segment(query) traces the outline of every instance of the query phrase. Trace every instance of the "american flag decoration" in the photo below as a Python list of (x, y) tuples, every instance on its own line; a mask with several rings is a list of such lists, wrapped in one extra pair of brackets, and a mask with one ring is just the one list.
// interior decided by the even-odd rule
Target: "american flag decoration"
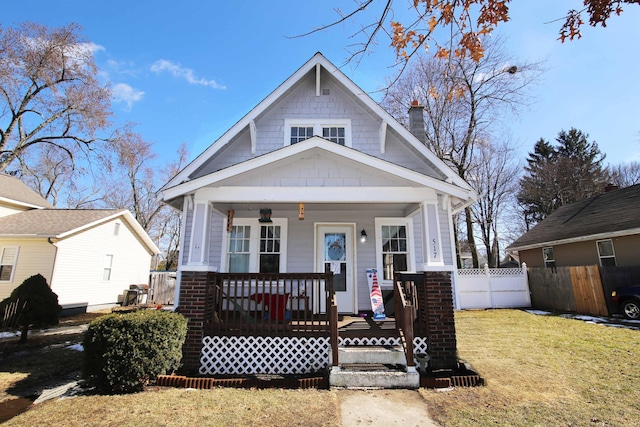
[(385, 320), (386, 318), (384, 307), (384, 303), (380, 287), (378, 282), (377, 273), (377, 269), (373, 268), (370, 268), (366, 270), (367, 272), (367, 276), (369, 285), (370, 293), (371, 304), (373, 313), (374, 320)]

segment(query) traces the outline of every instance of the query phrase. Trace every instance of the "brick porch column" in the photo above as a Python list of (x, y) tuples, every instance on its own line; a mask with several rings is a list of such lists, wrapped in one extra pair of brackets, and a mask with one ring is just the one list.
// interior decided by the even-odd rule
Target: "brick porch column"
[(435, 369), (450, 369), (457, 367), (457, 345), (454, 318), (454, 309), (453, 304), (451, 272), (441, 271), (430, 271), (425, 273), (425, 286), (427, 295), (429, 351), (431, 358), (429, 364)]
[(206, 291), (208, 272), (196, 271), (182, 271), (181, 276), (179, 296), (178, 310), (188, 321), (188, 328), (186, 338), (183, 347), (183, 356), (182, 361), (183, 369), (190, 373), (197, 373), (199, 369), (204, 325)]

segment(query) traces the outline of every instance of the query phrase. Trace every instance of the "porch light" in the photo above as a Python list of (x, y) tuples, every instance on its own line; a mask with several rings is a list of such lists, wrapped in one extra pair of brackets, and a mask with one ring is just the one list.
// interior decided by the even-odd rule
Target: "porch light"
[(362, 228), (361, 235), (360, 239), (362, 243), (365, 243), (367, 240), (367, 234), (364, 228), (363, 230)]
[(260, 215), (259, 222), (264, 223), (270, 223), (272, 222), (271, 217), (272, 212), (271, 209), (263, 208), (265, 209), (260, 209)]

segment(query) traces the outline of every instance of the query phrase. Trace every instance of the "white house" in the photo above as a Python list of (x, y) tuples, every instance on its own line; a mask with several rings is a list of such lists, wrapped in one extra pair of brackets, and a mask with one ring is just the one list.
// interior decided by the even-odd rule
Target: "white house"
[(116, 303), (120, 294), (132, 284), (148, 283), (151, 256), (160, 251), (128, 210), (102, 210), (56, 209), (18, 179), (5, 175), (0, 175), (0, 299), (4, 299), (27, 278), (38, 273), (44, 276), (54, 292), (58, 295), (59, 303), (65, 309), (93, 310)]

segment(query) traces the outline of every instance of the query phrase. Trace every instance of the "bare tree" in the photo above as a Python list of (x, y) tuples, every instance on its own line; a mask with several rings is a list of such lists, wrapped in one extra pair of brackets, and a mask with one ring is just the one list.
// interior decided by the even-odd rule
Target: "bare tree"
[[(407, 126), (407, 112), (414, 99), (424, 106), (425, 118), (425, 145), (445, 162), (463, 179), (468, 179), (469, 169), (477, 163), (475, 146), (478, 141), (489, 140), (492, 132), (503, 123), (506, 117), (516, 114), (529, 103), (528, 88), (542, 72), (540, 63), (526, 63), (515, 65), (515, 61), (504, 53), (502, 42), (498, 39), (485, 44), (487, 54), (478, 62), (465, 58), (455, 58), (449, 63), (421, 56), (389, 90), (382, 104), (391, 114)], [(465, 211), (465, 223), (467, 238), (475, 268), (479, 263), (475, 245), (472, 210), (469, 206)]]
[(627, 163), (623, 163), (613, 166), (609, 166), (609, 170), (612, 180), (612, 184), (616, 185), (621, 188), (623, 188), (640, 183), (640, 162), (634, 161)]
[(480, 238), (484, 246), (488, 265), (494, 268), (499, 267), (500, 257), (500, 234), (506, 229), (505, 224), (508, 220), (507, 214), (510, 206), (514, 206), (518, 185), (518, 181), (521, 171), (521, 166), (517, 160), (516, 151), (509, 142), (493, 143), (482, 141), (477, 144), (476, 159), (469, 174), (474, 177), (470, 182), (480, 196), (477, 203), (472, 206), (474, 221), (480, 231)]
[(4, 171), (13, 162), (24, 158), (25, 153), (32, 147), (48, 144), (64, 152), (73, 163), (75, 146), (84, 149), (100, 138), (96, 134), (108, 126), (110, 115), (110, 92), (108, 87), (100, 84), (97, 79), (97, 68), (94, 62), (93, 53), (97, 46), (88, 42), (80, 36), (80, 28), (77, 24), (51, 29), (39, 24), (26, 23), (14, 28), (0, 29), (0, 172)]

